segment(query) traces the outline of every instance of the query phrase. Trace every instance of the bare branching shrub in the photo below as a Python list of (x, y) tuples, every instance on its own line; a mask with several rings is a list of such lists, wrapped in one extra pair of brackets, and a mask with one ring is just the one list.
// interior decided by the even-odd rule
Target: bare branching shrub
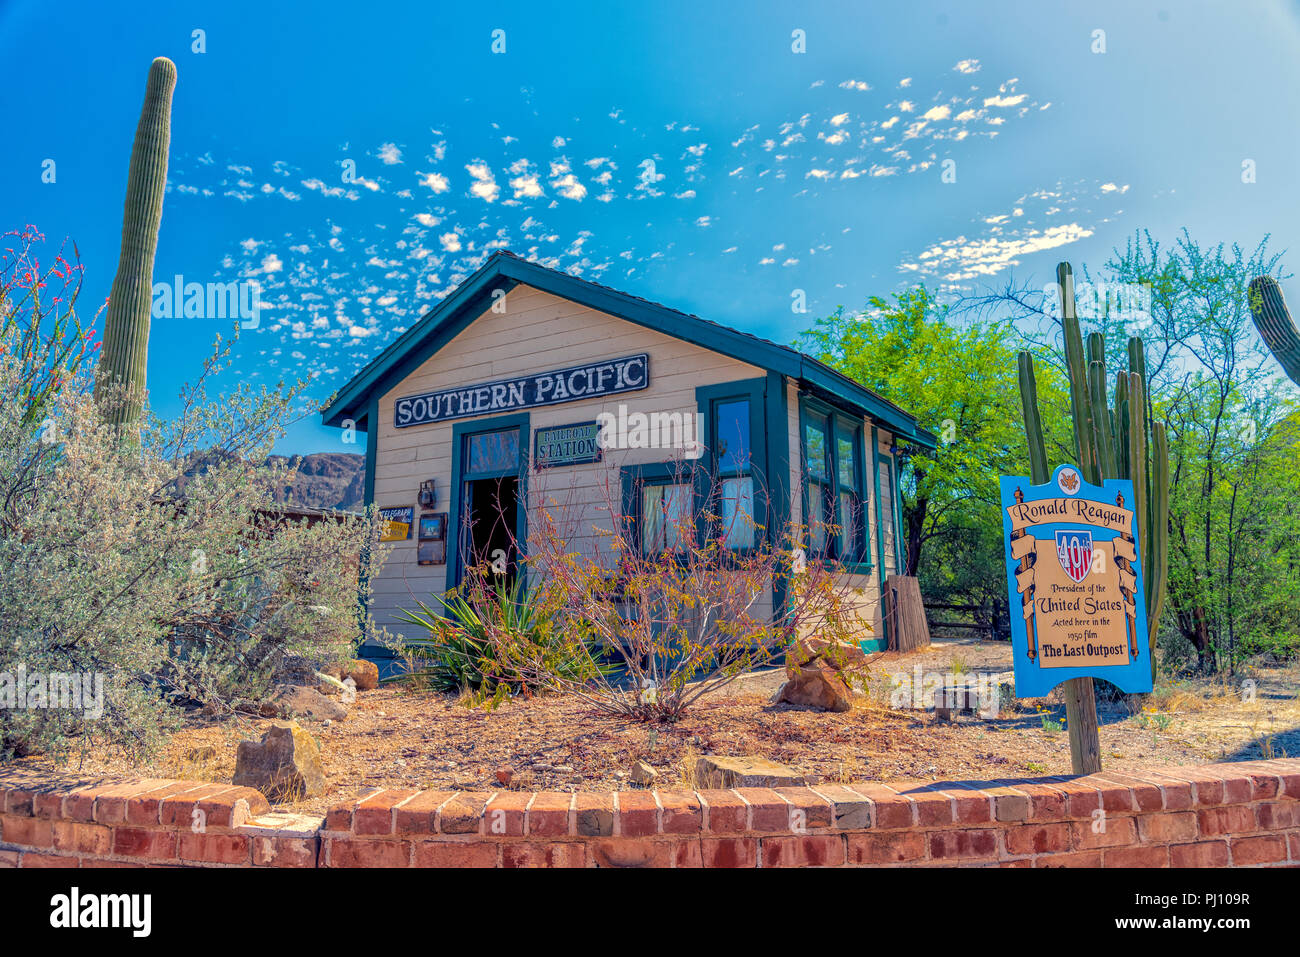
[[(542, 651), (509, 629), (484, 629), (495, 656), (536, 687), (580, 697), (603, 712), (640, 720), (673, 721), (702, 697), (752, 669), (774, 664), (797, 637), (812, 634), (841, 641), (858, 641), (868, 628), (855, 609), (864, 599), (835, 563), (808, 559), (801, 546), (806, 530), (792, 524), (772, 530), (749, 516), (769, 514), (764, 491), (737, 501), (735, 484), (713, 479), (697, 464), (679, 460), (675, 477), (645, 497), (640, 483), (629, 489), (639, 515), (625, 514), (621, 497), (605, 483), (600, 504), (593, 508), (587, 495), (561, 501), (543, 487), (530, 490), (529, 533), (522, 573), (563, 621), (558, 629), (568, 653), (562, 661), (594, 652), (616, 666), (579, 678), (556, 671), (554, 647)], [(491, 562), (474, 565), (462, 588), (472, 606), (485, 606), (503, 585)], [(774, 615), (774, 600), (784, 607)]]

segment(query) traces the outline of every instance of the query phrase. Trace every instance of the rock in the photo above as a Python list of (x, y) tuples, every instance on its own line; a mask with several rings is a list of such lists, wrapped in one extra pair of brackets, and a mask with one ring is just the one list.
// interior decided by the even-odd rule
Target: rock
[(852, 701), (850, 689), (838, 671), (820, 659), (799, 667), (796, 673), (791, 673), (781, 689), (781, 700), (794, 705), (816, 708), (823, 711), (844, 712), (851, 709)]
[(739, 787), (760, 787), (803, 786), (807, 784), (806, 776), (786, 766), (765, 758), (755, 756), (729, 757), (708, 755), (698, 758), (695, 770), (696, 786), (703, 789), (727, 789)]
[(498, 781), (503, 787), (509, 787), (515, 773), (513, 768), (506, 766), (502, 766), (497, 769), (495, 773)]
[(313, 687), (298, 685), (280, 685), (275, 690), (268, 703), (274, 705), (281, 714), (285, 715), (337, 721), (343, 720), (348, 714), (347, 707), (323, 695)]
[(257, 741), (242, 741), (238, 746), (235, 772), (231, 784), (252, 787), (260, 791), (274, 804), (295, 801), (323, 794), (325, 783), (318, 747), (310, 736), (295, 722), (277, 722)]
[(657, 777), (658, 772), (644, 760), (638, 760), (633, 765), (630, 774), (630, 781), (634, 784), (642, 786), (649, 786), (653, 785)]
[(293, 655), (285, 655), (276, 665), (272, 673), (272, 682), (276, 684), (301, 685), (309, 685), (313, 686), (317, 684), (316, 669), (312, 662), (305, 657)]
[(787, 672), (793, 665), (801, 667), (817, 659), (824, 661), (837, 671), (857, 671), (866, 669), (866, 656), (858, 643), (842, 642), (813, 636), (797, 640), (787, 654)]
[(372, 661), (361, 659), (354, 659), (345, 664), (340, 678), (345, 681), (351, 677), (355, 683), (357, 690), (365, 691), (377, 689), (379, 682), (379, 673), (377, 665)]

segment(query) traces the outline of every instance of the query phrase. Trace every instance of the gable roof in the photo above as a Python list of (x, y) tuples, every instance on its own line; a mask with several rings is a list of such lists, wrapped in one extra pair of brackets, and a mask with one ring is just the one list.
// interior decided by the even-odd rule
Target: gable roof
[(321, 415), (325, 425), (340, 426), (346, 418), (359, 423), (367, 417), (371, 395), (386, 393), (454, 338), (492, 305), (493, 295), (523, 284), (797, 380), (811, 391), (877, 421), (899, 437), (931, 450), (938, 444), (934, 434), (918, 426), (914, 416), (826, 364), (783, 345), (526, 260), (506, 250), (499, 250), (449, 295), (386, 348), (345, 385)]

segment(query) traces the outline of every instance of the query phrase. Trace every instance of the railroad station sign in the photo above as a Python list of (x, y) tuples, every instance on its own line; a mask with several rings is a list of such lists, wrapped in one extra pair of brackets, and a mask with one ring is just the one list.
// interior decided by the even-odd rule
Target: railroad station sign
[(1086, 483), (1075, 466), (1061, 465), (1047, 484), (1034, 486), (1027, 476), (1001, 476), (1000, 485), (1017, 697), (1040, 697), (1065, 680), (1089, 676), (1106, 680), (1131, 693), (1152, 691), (1140, 543), (1133, 510), (1133, 486), (1130, 480), (1106, 480), (1101, 487)]
[(562, 426), (539, 428), (535, 432), (534, 467), (541, 468), (601, 462), (602, 452), (599, 443), (600, 423), (594, 421)]

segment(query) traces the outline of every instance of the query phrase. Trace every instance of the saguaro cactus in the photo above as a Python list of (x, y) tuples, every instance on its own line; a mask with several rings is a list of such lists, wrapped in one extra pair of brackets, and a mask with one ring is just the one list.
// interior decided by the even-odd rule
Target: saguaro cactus
[(161, 56), (153, 61), (148, 76), (145, 96), (132, 151), (125, 201), (119, 265), (112, 285), (105, 321), (104, 337), (96, 387), (98, 399), (111, 394), (115, 399), (104, 407), (109, 420), (121, 426), (139, 418), (145, 385), (152, 296), (152, 278), (166, 179), (170, 133), (171, 102), (176, 81), (176, 69), (171, 60)]
[[(1129, 369), (1116, 374), (1113, 408), (1108, 407), (1104, 339), (1098, 332), (1089, 335), (1086, 354), (1076, 310), (1071, 265), (1063, 262), (1056, 268), (1061, 298), (1065, 350), (1076, 461), (1086, 481), (1099, 486), (1107, 479), (1128, 479), (1133, 481), (1135, 525), (1142, 534), (1144, 595), (1148, 624), (1151, 667), (1154, 679), (1156, 639), (1167, 581), (1169, 482), (1166, 424), (1150, 420), (1143, 343), (1138, 336), (1128, 339)], [(1096, 750), (1095, 706), (1091, 679), (1076, 679), (1068, 683), (1066, 701), (1077, 773), (1090, 773), (1100, 768), (1099, 757), (1080, 768), (1078, 754)], [(1018, 356), (1020, 387), (1029, 448), (1032, 481), (1037, 485), (1049, 481), (1051, 473), (1042, 432), (1033, 362), (1028, 351)], [(1081, 734), (1090, 722), (1092, 741), (1077, 751), (1073, 746), (1077, 725)]]
[(1261, 337), (1277, 359), (1284, 371), (1293, 382), (1300, 384), (1300, 334), (1284, 300), (1279, 284), (1272, 277), (1264, 276), (1252, 280), (1249, 287), (1249, 298), (1253, 319)]

